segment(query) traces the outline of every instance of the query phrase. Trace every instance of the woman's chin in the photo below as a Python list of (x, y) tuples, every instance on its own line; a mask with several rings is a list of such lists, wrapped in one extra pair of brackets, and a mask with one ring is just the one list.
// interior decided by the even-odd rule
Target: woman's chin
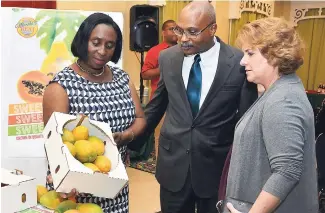
[(255, 79), (249, 76), (247, 76), (247, 81), (252, 82), (250, 83), (255, 83), (254, 80)]

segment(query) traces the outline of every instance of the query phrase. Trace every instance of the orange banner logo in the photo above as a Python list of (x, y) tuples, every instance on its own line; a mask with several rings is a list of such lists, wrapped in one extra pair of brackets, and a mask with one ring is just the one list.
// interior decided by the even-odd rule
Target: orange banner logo
[(38, 25), (36, 20), (32, 18), (27, 17), (19, 20), (15, 27), (16, 27), (18, 33), (23, 37), (28, 38), (32, 37), (37, 33), (38, 29)]

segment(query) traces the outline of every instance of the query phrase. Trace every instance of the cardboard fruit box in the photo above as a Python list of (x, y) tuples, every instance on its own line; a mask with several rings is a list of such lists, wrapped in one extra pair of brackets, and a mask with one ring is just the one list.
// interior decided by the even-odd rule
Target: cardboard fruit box
[(1, 168), (1, 212), (7, 213), (11, 213), (21, 211), (32, 207), (37, 205), (37, 187), (36, 178), (30, 177), (22, 174), (22, 172), (18, 170), (11, 171), (3, 168)]
[[(112, 134), (109, 124), (92, 120), (87, 117), (77, 116), (56, 112), (54, 112), (51, 116), (43, 131), (43, 135), (45, 139), (45, 149), (52, 176), (54, 188), (58, 192), (68, 193), (75, 188), (80, 193), (89, 193), (96, 197), (115, 198), (118, 194), (128, 182), (128, 176)], [(63, 133), (63, 127), (71, 131), (78, 125), (86, 126), (88, 128), (90, 136), (95, 136), (101, 139), (105, 144), (105, 151), (104, 155), (111, 160), (111, 170), (107, 174), (96, 172), (85, 166), (72, 155), (67, 147), (63, 142), (61, 136)]]

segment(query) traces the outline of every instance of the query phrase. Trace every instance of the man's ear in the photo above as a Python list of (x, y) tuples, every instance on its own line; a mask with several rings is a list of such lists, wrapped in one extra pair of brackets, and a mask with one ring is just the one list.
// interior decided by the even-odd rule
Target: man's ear
[(213, 24), (210, 28), (211, 35), (215, 35), (215, 34), (217, 30), (217, 24)]
[(161, 35), (162, 33), (163, 38), (164, 37), (166, 33), (165, 30), (162, 30)]

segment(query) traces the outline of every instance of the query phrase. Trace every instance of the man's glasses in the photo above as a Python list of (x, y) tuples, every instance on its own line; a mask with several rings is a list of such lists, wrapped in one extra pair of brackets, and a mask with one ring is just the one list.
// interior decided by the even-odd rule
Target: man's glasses
[(174, 28), (176, 27), (169, 27), (171, 28), (168, 28), (165, 30), (174, 31)]
[(203, 29), (197, 32), (190, 32), (179, 27), (178, 26), (173, 29), (174, 33), (178, 36), (182, 37), (184, 33), (185, 34), (187, 38), (192, 39), (196, 39), (198, 36), (199, 35), (205, 30), (209, 27), (213, 25), (214, 24), (216, 23), (214, 22), (212, 22)]

